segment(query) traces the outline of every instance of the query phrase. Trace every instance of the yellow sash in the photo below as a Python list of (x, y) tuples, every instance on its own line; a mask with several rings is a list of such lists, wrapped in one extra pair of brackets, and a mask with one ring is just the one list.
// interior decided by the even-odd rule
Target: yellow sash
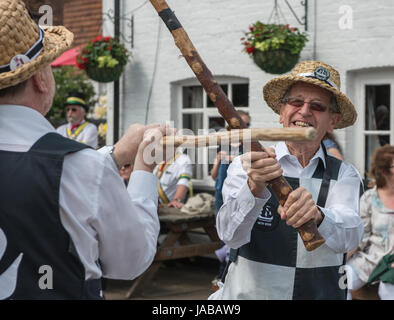
[(168, 204), (170, 202), (163, 190), (161, 185), (160, 180), (163, 174), (168, 167), (169, 166), (182, 154), (180, 153), (164, 164), (160, 164), (156, 173), (157, 176), (159, 181), (158, 182), (158, 192), (161, 199), (165, 204)]
[(70, 128), (67, 127), (66, 129), (67, 137), (72, 139), (75, 140), (82, 131), (89, 123), (90, 122), (85, 122), (77, 128), (74, 132), (71, 132)]

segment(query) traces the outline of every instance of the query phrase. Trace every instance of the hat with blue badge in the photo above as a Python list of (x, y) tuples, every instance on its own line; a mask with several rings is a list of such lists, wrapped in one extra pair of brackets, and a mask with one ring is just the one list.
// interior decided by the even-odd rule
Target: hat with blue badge
[(0, 89), (14, 86), (26, 80), (39, 70), (49, 65), (54, 60), (70, 47), (73, 41), (73, 34), (62, 26), (41, 27), (32, 19), (22, 0), (0, 0)]
[(336, 99), (339, 110), (342, 116), (341, 120), (336, 124), (335, 129), (344, 128), (353, 125), (357, 118), (357, 113), (354, 106), (348, 97), (340, 91), (340, 76), (339, 72), (329, 65), (318, 61), (302, 61), (295, 66), (289, 75), (285, 75), (272, 79), (264, 86), (263, 90), (264, 98), (267, 103), (278, 115), (280, 111), (280, 104), (288, 89), (294, 84), (299, 81), (309, 83), (323, 88), (333, 93)]

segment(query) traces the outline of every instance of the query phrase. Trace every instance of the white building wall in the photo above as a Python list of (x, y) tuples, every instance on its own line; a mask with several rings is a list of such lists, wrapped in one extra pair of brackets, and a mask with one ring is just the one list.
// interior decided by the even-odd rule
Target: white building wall
[[(308, 29), (309, 41), (302, 53), (301, 59), (316, 59), (332, 65), (341, 72), (342, 90), (353, 100), (357, 90), (352, 85), (354, 71), (374, 67), (394, 66), (394, 0), (377, 0), (373, 1), (361, 0), (308, 0)], [(253, 127), (278, 127), (278, 116), (268, 108), (262, 97), (262, 89), (265, 83), (276, 76), (265, 73), (256, 66), (243, 49), (240, 39), (251, 24), (258, 20), (266, 23), (274, 7), (274, 1), (250, 0), (168, 0), (168, 4), (175, 13), (204, 61), (214, 75), (236, 76), (249, 78), (249, 104)], [(131, 124), (136, 122), (145, 123), (149, 93), (152, 88), (147, 123), (171, 120), (171, 83), (195, 77), (185, 60), (181, 57), (170, 33), (149, 2), (148, 2), (134, 13), (134, 40), (133, 57), (124, 74), (122, 97), (121, 134)], [(354, 147), (357, 133), (354, 128), (336, 131), (338, 138), (345, 150), (345, 158), (352, 162), (356, 156)], [(284, 1), (279, 0), (280, 9), (287, 19), (281, 21), (304, 30), (303, 26), (299, 25)], [(144, 0), (122, 1), (122, 14), (129, 12), (140, 6)], [(288, 0), (299, 17), (304, 16), (304, 10), (299, 1)], [(105, 9), (113, 4), (113, 0), (103, 0)], [(155, 64), (156, 49), (158, 50), (157, 63)], [(130, 32), (125, 29), (121, 32)]]

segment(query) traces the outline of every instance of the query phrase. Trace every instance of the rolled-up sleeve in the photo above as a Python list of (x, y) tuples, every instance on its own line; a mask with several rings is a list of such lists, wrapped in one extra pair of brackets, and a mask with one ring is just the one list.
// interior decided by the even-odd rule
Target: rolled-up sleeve
[(119, 175), (114, 175), (109, 172), (104, 173), (105, 179), (99, 193), (97, 217), (93, 224), (97, 232), (100, 250), (100, 261), (103, 272), (103, 276), (115, 279), (134, 279), (145, 271), (151, 264), (155, 255), (160, 226), (157, 211), (158, 192), (157, 188), (158, 182), (157, 177), (146, 171), (135, 171), (131, 174), (128, 188), (110, 188), (111, 183), (118, 185), (120, 181), (114, 181), (121, 179)]
[(350, 251), (359, 245), (363, 235), (363, 224), (359, 214), (359, 194), (361, 181), (357, 170), (350, 164), (343, 163), (339, 173), (338, 179), (329, 192), (325, 208), (320, 208), (325, 216), (323, 221), (319, 227), (319, 231), (326, 240), (326, 245), (336, 252), (343, 253)]

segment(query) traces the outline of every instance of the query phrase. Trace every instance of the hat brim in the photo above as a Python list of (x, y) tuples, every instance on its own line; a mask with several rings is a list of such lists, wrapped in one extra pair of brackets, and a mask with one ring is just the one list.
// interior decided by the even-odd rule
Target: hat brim
[(33, 60), (14, 70), (0, 74), (0, 89), (14, 86), (30, 78), (35, 73), (48, 65), (65, 51), (71, 47), (73, 41), (74, 35), (63, 26), (54, 26), (50, 27), (43, 27), (44, 31), (44, 37), (43, 48), (39, 56), (34, 59)]
[(313, 84), (332, 92), (336, 98), (337, 104), (342, 117), (340, 121), (336, 124), (335, 129), (341, 129), (353, 125), (357, 118), (357, 113), (354, 106), (347, 96), (335, 88), (320, 80), (316, 79), (299, 76), (286, 75), (271, 80), (264, 86), (263, 91), (264, 98), (270, 108), (279, 115), (280, 111), (280, 103), (289, 87), (298, 82), (303, 82)]

